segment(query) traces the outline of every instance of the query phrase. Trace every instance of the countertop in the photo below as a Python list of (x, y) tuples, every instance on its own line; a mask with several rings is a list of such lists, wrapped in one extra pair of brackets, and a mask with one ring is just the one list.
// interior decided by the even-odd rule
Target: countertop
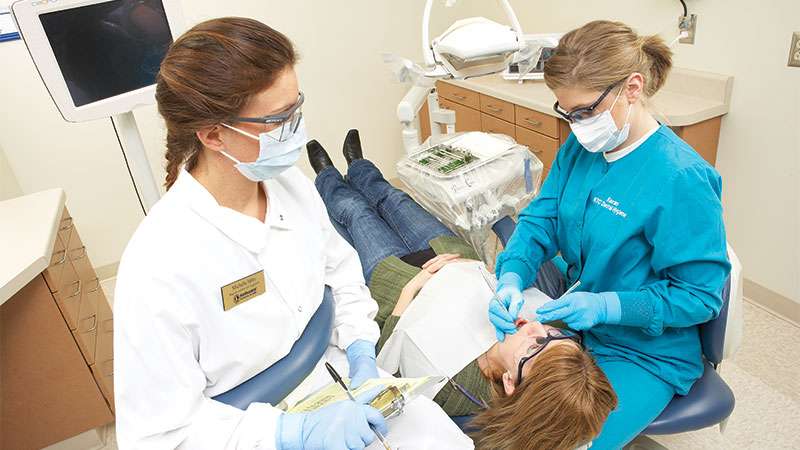
[(61, 189), (53, 189), (0, 202), (0, 276), (0, 306), (49, 266), (65, 201), (65, 192)]
[[(671, 126), (687, 126), (726, 114), (729, 110), (733, 81), (731, 76), (680, 68), (673, 68), (665, 84), (657, 94), (649, 100), (649, 105), (656, 118)], [(498, 74), (465, 80), (445, 80), (445, 82), (516, 104), (545, 114), (561, 118), (553, 110), (555, 97), (542, 80), (526, 81), (521, 84), (515, 81), (505, 80)]]

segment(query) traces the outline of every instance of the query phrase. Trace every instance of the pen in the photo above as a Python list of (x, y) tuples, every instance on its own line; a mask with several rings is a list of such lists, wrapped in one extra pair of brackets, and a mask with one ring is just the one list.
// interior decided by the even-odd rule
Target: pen
[[(350, 400), (356, 402), (356, 400), (349, 389), (345, 384), (342, 378), (334, 368), (332, 365), (325, 361), (325, 366), (329, 373), (332, 377), (334, 381), (341, 386), (347, 395)], [(386, 450), (392, 450), (387, 441), (385, 437), (374, 427), (370, 423), (370, 427), (378, 439)]]

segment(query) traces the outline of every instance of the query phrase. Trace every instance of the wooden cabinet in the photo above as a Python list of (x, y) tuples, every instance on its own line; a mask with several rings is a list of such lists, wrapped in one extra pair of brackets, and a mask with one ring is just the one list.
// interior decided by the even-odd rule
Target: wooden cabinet
[(49, 267), (0, 307), (0, 354), (2, 385), (0, 392), (0, 417), (2, 428), (0, 448), (17, 449), (38, 449), (113, 421), (113, 315), (69, 213), (64, 209)]
[[(520, 144), (528, 146), (531, 152), (542, 161), (544, 168), (543, 179), (547, 175), (557, 152), (559, 147), (566, 141), (571, 131), (569, 125), (565, 120), (485, 94), (442, 81), (437, 81), (436, 86), (441, 107), (456, 111), (456, 131), (480, 131), (505, 134), (515, 138)], [(721, 117), (717, 117), (694, 124), (672, 128), (675, 133), (690, 145), (710, 164), (715, 165), (720, 131)], [(429, 113), (426, 103), (419, 114), (421, 138), (425, 139), (430, 136)]]

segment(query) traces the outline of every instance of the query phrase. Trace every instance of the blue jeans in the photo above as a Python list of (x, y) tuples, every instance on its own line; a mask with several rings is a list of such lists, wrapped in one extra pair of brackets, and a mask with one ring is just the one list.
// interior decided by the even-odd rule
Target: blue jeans
[(369, 281), (373, 270), (379, 262), (390, 256), (400, 257), (429, 248), (431, 240), (441, 236), (455, 236), (452, 232), (405, 193), (389, 184), (375, 165), (366, 159), (359, 159), (352, 162), (348, 169), (346, 181), (335, 167), (326, 167), (317, 176), (315, 184), (325, 204), (334, 227), (356, 249), (362, 264), (365, 280)]

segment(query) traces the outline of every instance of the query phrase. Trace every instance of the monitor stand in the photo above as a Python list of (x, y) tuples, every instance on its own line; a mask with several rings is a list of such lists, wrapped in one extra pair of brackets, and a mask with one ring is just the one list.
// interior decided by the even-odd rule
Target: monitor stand
[(129, 111), (112, 117), (112, 122), (118, 137), (125, 161), (135, 189), (145, 215), (150, 211), (161, 195), (146, 154), (144, 144), (135, 119), (133, 112)]

